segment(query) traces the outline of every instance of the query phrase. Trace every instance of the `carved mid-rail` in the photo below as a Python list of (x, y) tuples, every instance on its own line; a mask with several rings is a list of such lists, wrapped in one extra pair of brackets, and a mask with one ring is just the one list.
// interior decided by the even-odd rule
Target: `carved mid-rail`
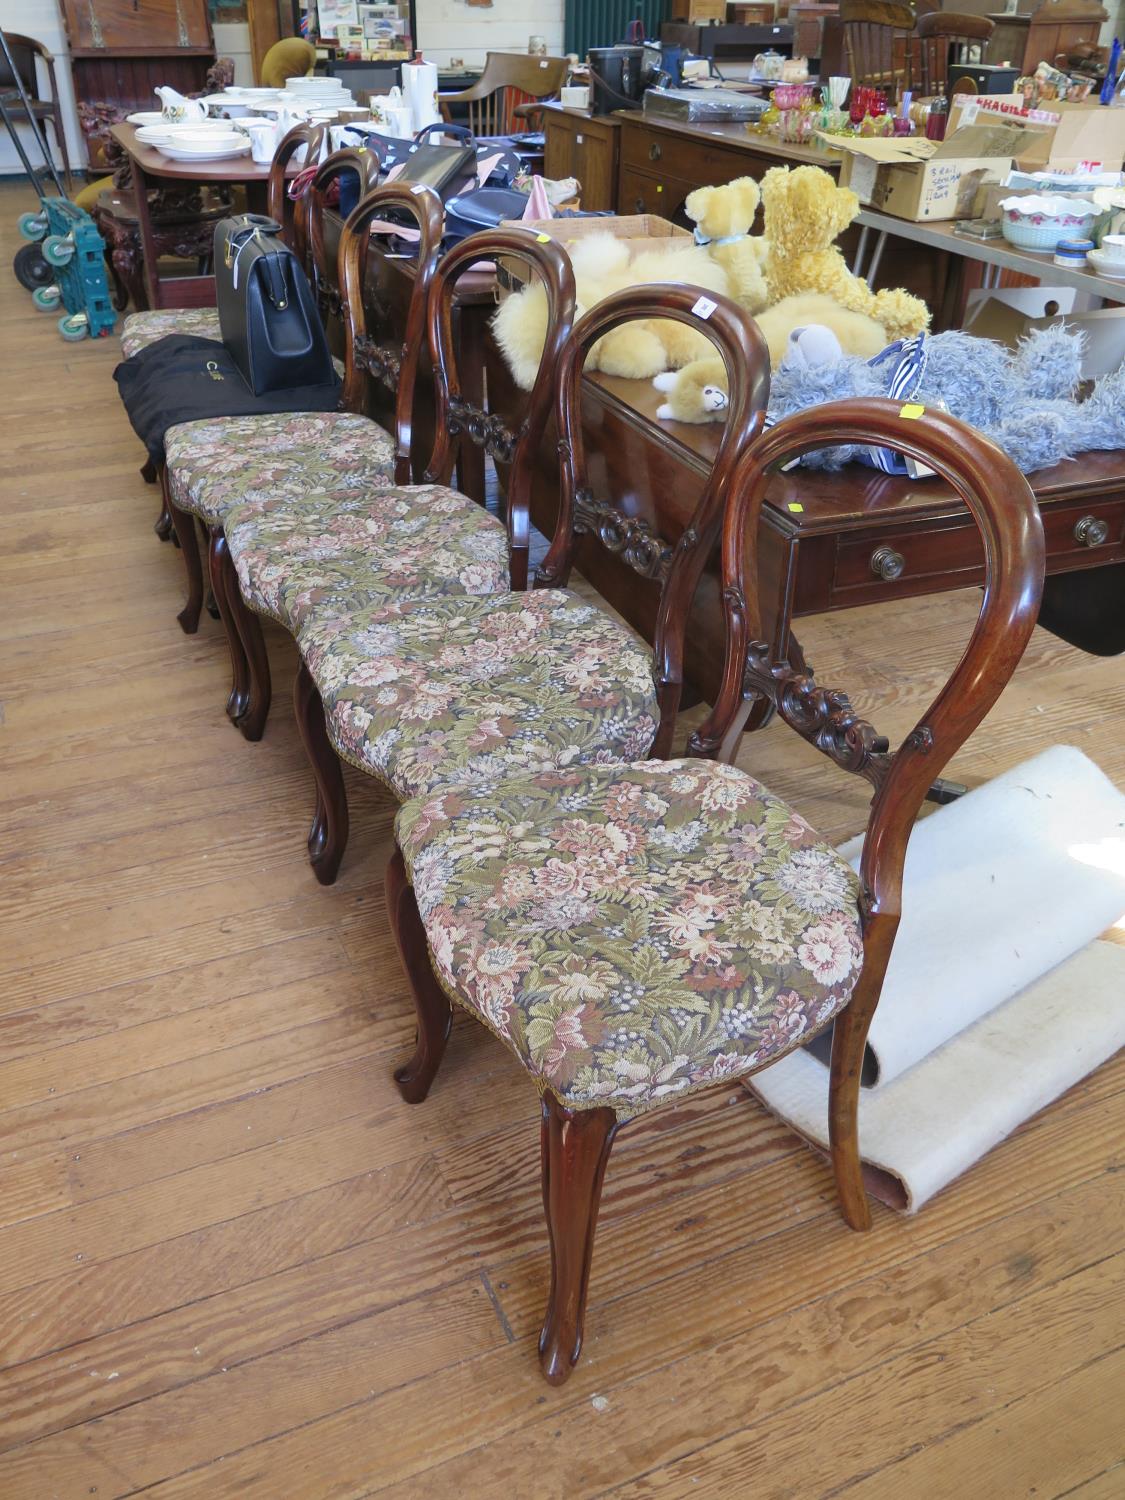
[(354, 364), (392, 391), (397, 389), (401, 376), (401, 353), (383, 347), (368, 335), (362, 335), (355, 340), (353, 354)]
[(574, 528), (577, 533), (594, 532), (609, 551), (619, 556), (631, 569), (647, 579), (662, 581), (667, 577), (675, 550), (659, 536), (646, 520), (625, 515), (610, 502), (597, 499), (587, 488), (575, 492), (574, 505)]
[(487, 413), (461, 397), (452, 395), (449, 400), (448, 429), (454, 436), (463, 433), (476, 445), (482, 448), (495, 460), (506, 464), (511, 462), (514, 456), (518, 438), (499, 416)]
[(856, 714), (845, 692), (819, 686), (811, 672), (774, 660), (767, 642), (753, 641), (748, 647), (743, 679), (744, 695), (761, 695), (774, 704), (782, 720), (845, 771), (862, 775), (878, 788), (886, 774), (892, 759), (889, 740)]

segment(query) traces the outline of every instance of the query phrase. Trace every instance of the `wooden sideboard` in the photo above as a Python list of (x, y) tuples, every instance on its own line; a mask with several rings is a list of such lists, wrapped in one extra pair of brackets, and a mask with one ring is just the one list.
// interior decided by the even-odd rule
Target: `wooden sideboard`
[(571, 110), (552, 102), (544, 106), (543, 121), (546, 138), (544, 173), (550, 179), (576, 178), (580, 182), (582, 208), (589, 210), (612, 210), (616, 205), (620, 116), (594, 116), (585, 111)]

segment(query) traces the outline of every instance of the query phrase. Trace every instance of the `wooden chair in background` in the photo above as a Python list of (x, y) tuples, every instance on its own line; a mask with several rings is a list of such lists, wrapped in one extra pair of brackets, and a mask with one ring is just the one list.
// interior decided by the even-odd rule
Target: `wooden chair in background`
[[(51, 124), (61, 159), (69, 188), (71, 172), (65, 131), (60, 104), (54, 56), (44, 44), (31, 37), (7, 32), (6, 37), (14, 65), (30, 101), (30, 115), (41, 125)], [(0, 92), (15, 88), (15, 78), (5, 59), (0, 55)], [(27, 112), (18, 97), (9, 102), (9, 110), (16, 121), (27, 118)], [(36, 62), (42, 63), (46, 73), (49, 96), (40, 96)]]
[(936, 11), (919, 17), (917, 24), (919, 83), (920, 92), (926, 96), (946, 93), (949, 63), (961, 61), (960, 54), (954, 55), (956, 49), (980, 44), (982, 56), (996, 24), (988, 17), (952, 12)]
[(846, 54), (853, 87), (865, 86), (883, 89), (893, 99), (911, 87), (911, 49), (916, 15), (911, 7), (896, 0), (840, 0), (840, 18), (844, 34)]
[(467, 125), (477, 137), (507, 135), (526, 127), (529, 119), (541, 114), (543, 101), (556, 95), (566, 78), (569, 66), (566, 58), (543, 58), (530, 55), (488, 52), (482, 76), (472, 85), (462, 91), (438, 93), (437, 97), (444, 121), (451, 122), (450, 105), (466, 105), (468, 113)]

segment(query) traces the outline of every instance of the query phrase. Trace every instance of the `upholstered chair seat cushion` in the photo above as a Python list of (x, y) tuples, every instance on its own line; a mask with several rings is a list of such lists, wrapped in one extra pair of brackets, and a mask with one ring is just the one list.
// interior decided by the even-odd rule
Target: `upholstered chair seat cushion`
[(448, 783), (479, 791), (512, 774), (594, 762), (629, 762), (648, 753), (656, 729), (656, 703), (649, 652), (609, 616), (564, 590), (542, 590), (483, 599), (462, 597), (399, 600), (352, 611), (312, 604), (298, 635), (298, 645), (323, 700), (330, 738), (343, 757), (380, 778), (403, 800)]
[(395, 598), (450, 594), (486, 595), (506, 592), (510, 584), (506, 528), (496, 518), (457, 492), (437, 484), (388, 488), (371, 494), (313, 495), (300, 502), (266, 509), (239, 508), (227, 514), (225, 530), (244, 599), (254, 610), (274, 617), (295, 635), (313, 603), (344, 613)]
[(131, 314), (124, 321), (121, 334), (122, 357), (128, 359), (149, 345), (171, 335), (186, 335), (222, 341), (217, 308), (183, 308), (140, 312)]
[(165, 437), (166, 463), (172, 502), (179, 508), (197, 515), (209, 525), (221, 526), (234, 506), (259, 508), (300, 500), (311, 492), (386, 488), (393, 483), (394, 445), (390, 436), (369, 418), (342, 412), (284, 413), (231, 417), (186, 423), (170, 428)]
[(445, 786), (403, 805), (395, 826), (421, 912), (436, 973), (444, 988), (506, 1043), (537, 1081), (571, 1108), (610, 1106), (623, 1118), (695, 1089), (750, 1073), (812, 1037), (848, 1002), (863, 961), (856, 878), (848, 865), (786, 804), (739, 769), (695, 759), (551, 770), (504, 781), (487, 799)]

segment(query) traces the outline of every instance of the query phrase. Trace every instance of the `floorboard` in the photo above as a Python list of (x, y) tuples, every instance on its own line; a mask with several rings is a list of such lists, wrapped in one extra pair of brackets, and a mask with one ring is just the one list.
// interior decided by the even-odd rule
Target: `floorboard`
[[(1116, 1500), (1125, 1486), (1120, 1415), (1125, 1267), (1125, 1058), (1102, 1067), (909, 1221), (880, 1210), (866, 1238), (842, 1227), (825, 1167), (739, 1088), (692, 1101), (623, 1136), (608, 1172), (583, 1364), (562, 1391), (540, 1382), (534, 1348), (547, 1283), (534, 1091), (497, 1043), (462, 1017), (430, 1102), (403, 1106), (390, 1073), (412, 1045), (413, 1011), (387, 928), (382, 883), (394, 808), (372, 782), (348, 772), (355, 832), (338, 885), (320, 890), (303, 860), (311, 791), (290, 708), (293, 644), (269, 630), (276, 702), (264, 741), (248, 746), (225, 721), (228, 654), (213, 620), (186, 638), (175, 623), (184, 585), (180, 555), (151, 532), (158, 506), (112, 384), (116, 340), (67, 346), (7, 274), (0, 285), (5, 344), (0, 393), (9, 422), (0, 524), (0, 1495), (9, 1500), (129, 1497), (535, 1497), (733, 1497)], [(961, 651), (977, 600), (972, 591), (803, 622), (801, 638), (823, 681), (840, 684), (894, 736), (911, 728)], [(1014, 682), (949, 773), (973, 785), (1059, 740), (1079, 745), (1125, 787), (1125, 683), (1119, 663), (1085, 657), (1038, 631)], [(866, 791), (774, 727), (747, 742), (741, 761), (837, 840), (863, 826)], [(0, 187), (0, 248), (10, 257), (26, 187)]]

